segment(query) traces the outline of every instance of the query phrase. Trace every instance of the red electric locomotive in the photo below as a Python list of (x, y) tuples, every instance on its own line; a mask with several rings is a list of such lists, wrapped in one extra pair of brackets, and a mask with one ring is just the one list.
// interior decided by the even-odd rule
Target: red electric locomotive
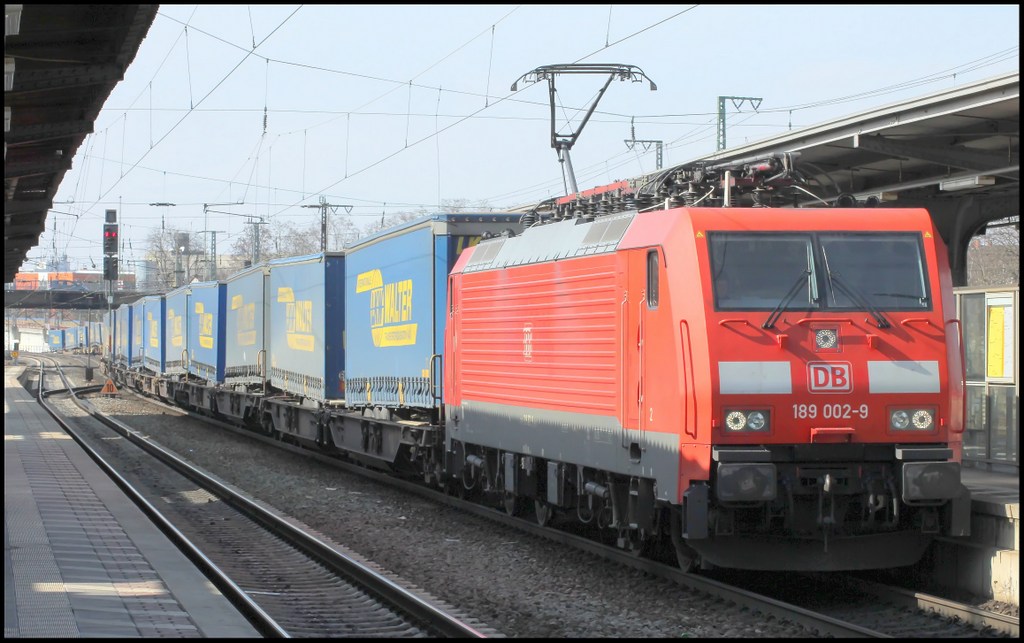
[[(699, 207), (714, 200), (678, 177), (674, 184), (661, 177), (653, 207), (637, 209), (643, 190), (632, 183), (563, 200), (562, 218), (528, 227), (522, 234), (489, 239), (464, 252), (450, 275), (445, 352), (445, 434), (448, 470), (465, 490), (479, 487), (503, 493), (510, 513), (529, 500), (542, 524), (556, 512), (612, 531), (620, 546), (640, 552), (658, 543), (671, 545), (684, 569), (698, 564), (748, 569), (845, 570), (913, 565), (935, 536), (968, 534), (970, 495), (959, 479), (964, 403), (964, 367), (945, 245), (926, 211), (920, 209)], [(728, 173), (706, 193), (724, 204), (739, 201), (727, 191), (736, 178)], [(584, 201), (608, 210), (609, 194), (625, 197), (629, 209), (612, 214), (582, 209)], [(769, 163), (747, 167), (747, 177), (780, 176)], [(783, 184), (750, 180), (759, 200)]]

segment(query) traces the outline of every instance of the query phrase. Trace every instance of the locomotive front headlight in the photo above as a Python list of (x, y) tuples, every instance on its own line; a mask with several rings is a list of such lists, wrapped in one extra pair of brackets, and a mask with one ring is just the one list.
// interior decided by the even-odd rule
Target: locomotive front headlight
[(906, 429), (910, 423), (910, 416), (908, 412), (904, 410), (896, 410), (891, 415), (891, 426), (895, 429)]
[(821, 349), (828, 349), (835, 348), (838, 340), (838, 336), (835, 330), (831, 329), (818, 329), (815, 334), (815, 342), (817, 347)]
[(734, 409), (725, 409), (725, 426), (729, 432), (767, 432), (770, 428), (770, 414), (768, 410)]
[(932, 408), (899, 408), (897, 409), (890, 409), (890, 425), (891, 429), (901, 431), (928, 431), (933, 429), (935, 425), (934, 415), (936, 410)]
[(915, 428), (922, 430), (930, 429), (933, 423), (933, 416), (928, 410), (922, 409), (915, 412), (912, 417), (912, 422)]
[(732, 411), (727, 414), (725, 422), (729, 430), (734, 431), (739, 431), (743, 429), (746, 424), (747, 420), (746, 416), (741, 411)]
[(767, 422), (765, 414), (760, 411), (753, 411), (748, 415), (746, 426), (749, 430), (759, 431), (766, 427)]

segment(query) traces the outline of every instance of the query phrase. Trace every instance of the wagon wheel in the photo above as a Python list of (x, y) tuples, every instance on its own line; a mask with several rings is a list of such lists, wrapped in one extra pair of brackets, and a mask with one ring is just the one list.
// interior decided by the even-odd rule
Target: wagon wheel
[(504, 509), (508, 516), (514, 517), (520, 514), (522, 509), (522, 502), (520, 497), (515, 493), (506, 491), (504, 494), (503, 501)]
[(537, 524), (542, 527), (547, 526), (551, 519), (553, 512), (551, 505), (544, 501), (535, 498), (534, 503), (535, 516)]

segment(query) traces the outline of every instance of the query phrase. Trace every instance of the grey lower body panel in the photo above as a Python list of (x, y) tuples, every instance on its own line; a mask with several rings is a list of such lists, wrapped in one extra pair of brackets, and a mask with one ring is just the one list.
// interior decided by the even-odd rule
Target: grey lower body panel
[(602, 415), (545, 410), (483, 402), (463, 401), (461, 406), (447, 406), (446, 439), (474, 445), (607, 471), (612, 473), (656, 480), (655, 492), (658, 499), (673, 502), (677, 498), (680, 468), (679, 435), (623, 429), (617, 418)]

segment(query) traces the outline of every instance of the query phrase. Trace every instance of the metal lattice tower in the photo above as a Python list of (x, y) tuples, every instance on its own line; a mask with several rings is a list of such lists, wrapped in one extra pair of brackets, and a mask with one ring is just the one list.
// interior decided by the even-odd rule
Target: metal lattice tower
[(743, 103), (749, 101), (755, 112), (756, 112), (763, 98), (731, 96), (718, 96), (717, 142), (716, 152), (726, 149), (726, 119), (725, 102), (728, 98), (737, 110), (743, 105)]

